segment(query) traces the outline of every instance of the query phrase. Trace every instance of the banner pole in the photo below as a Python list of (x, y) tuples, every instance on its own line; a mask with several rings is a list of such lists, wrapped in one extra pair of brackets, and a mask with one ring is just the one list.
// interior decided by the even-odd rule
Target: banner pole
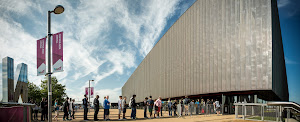
[(47, 72), (48, 76), (48, 122), (52, 122), (52, 115), (51, 111), (52, 113), (51, 107), (52, 109), (51, 105), (52, 107), (52, 94), (51, 79), (51, 11), (48, 11), (48, 74)]

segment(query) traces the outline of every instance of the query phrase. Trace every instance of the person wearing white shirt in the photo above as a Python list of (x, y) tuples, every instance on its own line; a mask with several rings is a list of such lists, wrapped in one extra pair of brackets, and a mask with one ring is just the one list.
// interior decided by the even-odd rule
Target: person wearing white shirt
[(126, 110), (126, 97), (125, 95), (122, 101), (122, 107), (123, 115), (123, 119), (127, 119), (125, 118)]
[(120, 116), (121, 116), (123, 104), (122, 106), (122, 96), (119, 96), (118, 105), (119, 115), (118, 113), (119, 120), (121, 120)]
[(220, 104), (218, 100), (216, 98), (216, 102), (215, 100), (214, 105), (216, 108), (217, 115), (221, 114), (220, 113)]
[(72, 108), (73, 104), (71, 97), (69, 100), (69, 115), (71, 121), (72, 119), (73, 107)]

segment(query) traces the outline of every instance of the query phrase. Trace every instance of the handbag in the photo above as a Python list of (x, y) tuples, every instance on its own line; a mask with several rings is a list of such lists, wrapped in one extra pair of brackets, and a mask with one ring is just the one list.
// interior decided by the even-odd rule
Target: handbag
[(204, 113), (204, 109), (202, 109), (201, 113)]
[(158, 106), (155, 105), (155, 110), (158, 111)]

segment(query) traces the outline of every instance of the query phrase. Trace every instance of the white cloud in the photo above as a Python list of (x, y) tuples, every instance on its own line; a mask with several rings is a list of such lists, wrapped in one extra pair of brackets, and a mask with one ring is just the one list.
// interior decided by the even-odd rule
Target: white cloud
[(295, 61), (290, 59), (290, 58), (285, 57), (285, 63), (288, 64), (299, 64), (300, 62)]
[(125, 28), (127, 33), (126, 34), (127, 39), (131, 40), (134, 44), (139, 50), (140, 54), (144, 57), (147, 55), (154, 45), (155, 41), (157, 41), (158, 38), (162, 31), (166, 25), (167, 21), (167, 19), (173, 15), (177, 7), (178, 1), (179, 0), (163, 0), (165, 1), (157, 0), (154, 0), (150, 1), (142, 1), (146, 3), (141, 4), (141, 8), (143, 8), (143, 12), (141, 9), (141, 14), (137, 15), (129, 11), (127, 7), (123, 6), (116, 7), (116, 11), (120, 14), (117, 14), (121, 17), (116, 18), (116, 20), (119, 24)]
[(287, 6), (290, 2), (290, 0), (278, 0), (278, 4), (277, 2), (278, 8), (281, 8)]
[(99, 96), (100, 100), (99, 100), (102, 104), (104, 100), (104, 96), (110, 95), (109, 96), (109, 101), (113, 103), (116, 103), (118, 100), (120, 95), (122, 95), (121, 92), (121, 88), (116, 88), (112, 89), (105, 89), (97, 90), (95, 91), (95, 95), (99, 95), (100, 97)]
[(135, 66), (135, 52), (130, 50), (123, 50), (113, 49), (109, 49), (107, 54), (104, 56), (107, 60), (113, 64), (113, 68), (105, 72), (100, 72), (98, 73), (99, 75), (94, 76), (95, 82), (96, 84), (103, 79), (115, 73), (122, 75), (125, 68), (131, 68)]
[[(140, 1), (139, 6), (134, 6), (124, 1), (119, 0), (113, 1), (100, 1), (96, 0), (84, 1), (80, 1), (80, 6), (74, 6), (68, 1), (59, 1), (55, 2), (47, 1), (39, 1), (11, 0), (9, 1), (1, 1), (0, 5), (0, 9), (4, 13), (0, 14), (0, 57), (10, 56), (15, 59), (15, 65), (22, 62), (28, 64), (29, 81), (33, 82), (39, 86), (44, 77), (36, 77), (36, 40), (45, 36), (46, 34), (47, 23), (46, 22), (47, 18), (46, 14), (48, 10), (54, 8), (56, 4), (62, 4), (65, 8), (65, 13), (58, 15), (52, 14), (52, 33), (64, 31), (64, 72), (56, 73), (52, 74), (63, 84), (66, 85), (68, 97), (78, 98), (78, 91), (82, 91), (83, 95), (84, 88), (88, 85), (86, 81), (82, 87), (76, 88), (72, 85), (82, 83), (81, 78), (86, 77), (90, 77), (95, 79), (95, 85), (105, 78), (114, 74), (121, 75), (128, 75), (128, 69), (132, 68), (137, 66), (136, 58), (142, 58), (147, 55), (154, 45), (162, 31), (166, 26), (168, 18), (172, 16), (177, 8), (178, 0), (166, 0)], [(113, 89), (109, 89), (99, 90), (99, 94), (103, 97), (103, 93), (111, 95), (112, 101), (121, 94), (120, 87)], [(114, 33), (113, 27), (117, 27), (122, 29), (120, 34)], [(140, 13), (131, 12), (134, 7)], [(99, 69), (105, 64), (109, 68), (103, 69)], [(115, 36), (121, 37), (116, 40), (112, 39)], [(35, 23), (30, 27), (25, 25)], [(13, 17), (10, 13), (17, 14)], [(122, 82), (128, 79), (122, 79)], [(139, 55), (142, 57), (135, 57)]]

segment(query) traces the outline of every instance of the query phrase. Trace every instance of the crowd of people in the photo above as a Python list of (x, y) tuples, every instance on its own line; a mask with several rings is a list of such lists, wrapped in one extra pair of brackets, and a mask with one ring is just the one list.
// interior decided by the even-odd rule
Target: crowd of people
[[(62, 109), (64, 113), (63, 120), (70, 120), (75, 119), (75, 103), (74, 105), (75, 100), (67, 97), (62, 106), (61, 107), (58, 103), (58, 100), (55, 100), (54, 107), (55, 114), (53, 118), (54, 120), (58, 121), (59, 110), (60, 111)], [(38, 118), (38, 114), (40, 110), (41, 116), (40, 121), (44, 121), (48, 120), (48, 100), (46, 98), (42, 98), (41, 102), (39, 103), (33, 100), (31, 100), (28, 102), (35, 105), (33, 106), (32, 107), (32, 114), (34, 115), (31, 115), (32, 120), (39, 120)]]
[[(62, 108), (64, 113), (63, 117), (63, 121), (75, 119), (75, 103), (74, 105), (75, 100), (71, 98), (67, 97), (63, 104)], [(56, 121), (59, 114), (59, 107), (58, 102), (59, 101), (55, 100), (54, 109), (55, 107), (55, 114), (54, 119), (56, 119)]]
[[(203, 115), (215, 114), (220, 115), (220, 103), (216, 98), (215, 101), (212, 99), (203, 100), (205, 99), (191, 99), (186, 96), (184, 98), (172, 100), (169, 98), (167, 102), (162, 101), (161, 97), (156, 98), (158, 99), (153, 99), (152, 96), (146, 97), (142, 103), (136, 103), (136, 95), (133, 95), (130, 99), (128, 105), (126, 102), (127, 97), (119, 96), (118, 105), (118, 120), (126, 120), (127, 118), (125, 117), (127, 108), (131, 108), (131, 114), (130, 119), (137, 119), (136, 117), (137, 107), (144, 109), (144, 119), (148, 119), (159, 118), (163, 115), (162, 113), (163, 109), (169, 113), (168, 116), (176, 116), (180, 117), (184, 115), (205, 114)], [(59, 110), (63, 110), (63, 121), (75, 119), (75, 100), (67, 97), (64, 102), (62, 106), (58, 105), (58, 100), (55, 100), (54, 107), (55, 113), (54, 120), (58, 121)], [(105, 121), (110, 121), (110, 110), (111, 104), (109, 100), (109, 96), (104, 96), (103, 107), (104, 110), (103, 117)], [(41, 120), (42, 121), (48, 120), (48, 102), (46, 98), (42, 98), (42, 101), (40, 102)], [(96, 95), (96, 97), (93, 102), (94, 114), (94, 121), (98, 121), (98, 115), (100, 107), (99, 96), (100, 95)], [(85, 94), (83, 100), (82, 98), (82, 103), (84, 111), (84, 120), (88, 120), (87, 115), (90, 104), (89, 105), (88, 99)], [(32, 108), (34, 116), (33, 117), (34, 120), (38, 120), (37, 116), (39, 109), (39, 105), (32, 101), (30, 102), (36, 105)]]
[[(169, 114), (169, 116), (176, 116), (180, 117), (184, 115), (203, 114), (207, 115), (211, 114), (215, 114), (219, 115), (220, 113), (220, 103), (216, 98), (215, 102), (213, 99), (208, 99), (205, 103), (204, 99), (191, 100), (187, 95), (184, 99), (174, 100), (169, 99), (166, 104)], [(137, 104), (135, 99), (137, 95), (133, 95), (130, 99), (129, 104), (126, 104), (126, 97), (119, 96), (118, 105), (118, 118), (119, 120), (123, 120), (128, 119), (125, 116), (127, 107), (131, 107), (131, 119), (137, 119), (136, 116), (136, 110), (138, 106), (142, 107), (144, 111), (144, 118), (146, 119), (159, 118), (162, 116), (163, 102), (160, 96), (158, 99), (152, 99), (152, 96), (146, 97), (142, 104)], [(104, 111), (104, 117), (103, 117), (105, 121), (109, 121), (110, 120), (109, 116), (110, 112), (109, 113), (111, 103), (109, 101), (109, 96), (105, 96), (104, 99), (103, 105)], [(97, 116), (99, 111), (99, 96), (97, 95), (94, 101), (94, 121), (98, 121), (99, 120)], [(89, 99), (85, 96), (83, 100), (84, 110), (84, 120), (88, 120), (87, 117), (87, 99)], [(149, 117), (148, 118), (147, 113), (149, 113)]]

